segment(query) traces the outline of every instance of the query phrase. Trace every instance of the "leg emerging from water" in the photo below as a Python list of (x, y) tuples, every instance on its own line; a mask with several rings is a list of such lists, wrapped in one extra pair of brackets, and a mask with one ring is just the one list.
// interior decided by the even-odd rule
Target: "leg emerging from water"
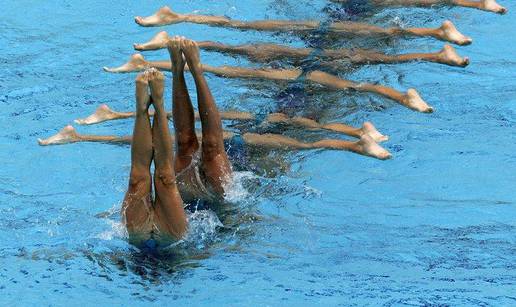
[[(495, 0), (478, 0), (474, 1), (470, 0), (369, 0), (372, 4), (378, 7), (390, 7), (388, 6), (397, 7), (408, 7), (412, 6), (417, 7), (431, 7), (437, 5), (443, 5), (464, 7), (473, 8), (496, 13), (501, 14), (507, 13), (507, 9), (497, 4)], [(332, 0), (333, 2), (344, 3), (352, 1), (353, 0)]]
[[(312, 143), (307, 143), (277, 134), (265, 134), (243, 133), (242, 138), (245, 145), (258, 148), (263, 147), (273, 149), (297, 151), (295, 150), (325, 149), (351, 151), (363, 155), (374, 157), (380, 159), (386, 159), (390, 157), (389, 153), (379, 145), (372, 135), (375, 134), (360, 132), (356, 134), (360, 136), (360, 141), (356, 142), (352, 142), (335, 139), (325, 139)], [(39, 144), (44, 146), (82, 142), (100, 142), (110, 144), (131, 144), (131, 136), (126, 137), (93, 135), (81, 135), (74, 132), (78, 138), (74, 141), (69, 141), (53, 142), (50, 140), (57, 136), (57, 135), (43, 141)], [(225, 140), (230, 140), (237, 134), (230, 132), (224, 132), (223, 136)], [(198, 138), (203, 137), (198, 134)], [(363, 130), (366, 126), (364, 124)], [(373, 132), (377, 130), (372, 127), (374, 129)]]
[[(413, 53), (389, 55), (384, 53), (360, 49), (328, 49), (317, 51), (312, 48), (294, 48), (286, 46), (274, 44), (256, 44), (238, 45), (234, 46), (211, 41), (203, 41), (198, 43), (199, 48), (207, 50), (246, 56), (252, 60), (260, 62), (268, 62), (275, 60), (287, 59), (298, 61), (305, 59), (312, 55), (318, 58), (329, 60), (337, 60), (355, 64), (370, 64), (401, 63), (413, 61), (424, 61), (438, 63), (447, 65), (464, 67), (469, 64), (469, 59), (460, 57), (452, 46), (446, 45), (440, 52), (432, 53)], [(166, 48), (169, 37), (166, 31), (162, 31), (157, 34), (148, 42), (141, 44), (134, 44), (134, 48), (141, 51), (150, 50), (154, 50)], [(329, 65), (335, 65), (335, 62), (330, 62)]]
[[(353, 137), (359, 138), (364, 134), (368, 134), (377, 142), (382, 142), (388, 140), (388, 136), (382, 135), (371, 122), (366, 122), (359, 128), (354, 127), (341, 123), (320, 123), (312, 119), (300, 117), (289, 117), (282, 113), (272, 113), (267, 116), (262, 124), (284, 124), (312, 130), (325, 130), (344, 134)], [(135, 112), (118, 112), (110, 109), (107, 105), (103, 104), (97, 108), (95, 113), (83, 119), (76, 119), (75, 122), (84, 125), (89, 125), (99, 123), (110, 120), (114, 120), (130, 118), (135, 116)], [(78, 140), (79, 136), (71, 126), (67, 126), (56, 135), (46, 140), (39, 140), (42, 145), (57, 145), (59, 141), (66, 143), (70, 143)], [(220, 112), (222, 120), (241, 121), (255, 121), (257, 117), (253, 114), (248, 112), (230, 111)], [(90, 141), (102, 141), (99, 136), (80, 135), (81, 138), (86, 138)], [(121, 138), (115, 137), (115, 139), (109, 138), (104, 141), (114, 141)], [(194, 117), (199, 120), (199, 115), (197, 112)], [(178, 164), (178, 155), (177, 153), (175, 166)], [(149, 112), (149, 116), (154, 116), (154, 112)], [(169, 119), (173, 114), (167, 113)], [(176, 166), (176, 173), (180, 171)]]
[[(332, 88), (339, 90), (353, 89), (363, 92), (369, 92), (377, 94), (393, 100), (403, 105), (416, 111), (429, 113), (434, 110), (424, 102), (415, 89), (408, 90), (405, 94), (388, 87), (364, 83), (359, 83), (347, 80), (319, 71), (312, 71), (307, 76), (307, 80)], [(292, 81), (297, 79), (302, 75), (302, 71), (298, 69), (255, 69), (227, 66), (216, 67), (198, 64), (205, 72), (209, 72), (221, 77), (277, 80)], [(146, 62), (150, 67), (170, 71), (172, 66), (170, 62), (166, 66), (164, 62)], [(107, 68), (105, 70), (110, 72), (117, 71), (117, 67), (113, 69)], [(140, 67), (132, 70), (124, 71), (125, 72), (140, 71)]]
[(151, 129), (148, 111), (150, 100), (148, 92), (148, 82), (145, 74), (139, 74), (136, 80), (136, 116), (133, 134), (133, 142), (131, 148), (131, 169), (128, 189), (123, 202), (121, 211), (123, 220), (131, 237), (136, 237), (150, 233), (152, 229), (153, 205), (151, 191), (151, 183), (150, 167), (153, 155)]
[(295, 150), (328, 149), (350, 151), (361, 155), (368, 156), (383, 160), (389, 159), (392, 157), (390, 153), (375, 142), (373, 138), (366, 134), (361, 136), (359, 141), (354, 142), (332, 139), (326, 139), (311, 143), (302, 142), (292, 138), (274, 134), (262, 134), (246, 133), (242, 135), (244, 142), (249, 145), (271, 148)]
[(173, 106), (172, 110), (176, 137), (176, 143), (175, 172), (179, 173), (191, 164), (194, 154), (200, 149), (195, 130), (195, 114), (188, 91), (184, 75), (184, 70), (185, 64), (181, 49), (181, 43), (182, 39), (179, 37), (174, 37), (168, 41), (168, 49), (172, 63), (173, 79)]
[(231, 179), (232, 173), (231, 166), (224, 148), (222, 122), (216, 105), (204, 76), (202, 67), (200, 61), (198, 46), (192, 40), (183, 39), (181, 43), (181, 48), (185, 57), (195, 82), (197, 88), (198, 108), (202, 126), (202, 151), (201, 166), (207, 181), (218, 195), (224, 195), (224, 187)]
[[(195, 15), (179, 14), (174, 12), (166, 6), (159, 9), (154, 15), (144, 18), (136, 16), (135, 21), (142, 26), (158, 26), (183, 22), (187, 22), (217, 26), (235, 28), (243, 30), (276, 31), (301, 32), (311, 31), (319, 29), (321, 25), (319, 21), (266, 20), (254, 21), (249, 22), (234, 20), (219, 16)], [(335, 22), (330, 24), (327, 30), (334, 33), (351, 35), (364, 36), (378, 35), (383, 36), (412, 36), (433, 37), (437, 39), (452, 42), (461, 45), (466, 45), (472, 42), (471, 38), (462, 35), (448, 20), (442, 27), (434, 29), (430, 28), (407, 28), (405, 29), (397, 27), (389, 28), (384, 28), (363, 23), (351, 22)]]
[(160, 236), (170, 237), (176, 239), (180, 239), (185, 233), (187, 229), (187, 222), (183, 207), (183, 203), (176, 184), (176, 179), (173, 164), (173, 148), (171, 136), (169, 130), (167, 116), (164, 106), (163, 98), (164, 82), (164, 77), (162, 73), (156, 70), (150, 70), (148, 74), (152, 102), (154, 106), (155, 112), (154, 120), (152, 130), (152, 137), (154, 148), (154, 154), (155, 172), (154, 176), (155, 194), (155, 203), (154, 210), (156, 223), (160, 231)]

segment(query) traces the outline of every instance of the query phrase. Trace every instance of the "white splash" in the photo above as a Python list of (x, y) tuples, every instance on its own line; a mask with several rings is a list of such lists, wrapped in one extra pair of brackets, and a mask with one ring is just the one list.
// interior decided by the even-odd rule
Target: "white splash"
[(244, 186), (245, 181), (258, 177), (251, 172), (233, 172), (233, 179), (224, 187), (225, 193), (224, 200), (230, 203), (235, 203), (243, 201), (249, 197), (249, 193)]

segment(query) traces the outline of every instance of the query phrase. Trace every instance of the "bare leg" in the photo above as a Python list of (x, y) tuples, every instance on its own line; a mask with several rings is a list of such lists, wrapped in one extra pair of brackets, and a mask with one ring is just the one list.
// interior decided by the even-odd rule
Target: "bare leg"
[[(393, 100), (400, 104), (416, 111), (427, 113), (433, 112), (432, 108), (425, 103), (415, 89), (409, 89), (406, 94), (401, 93), (393, 89), (388, 87), (364, 83), (358, 83), (340, 78), (320, 71), (313, 71), (308, 74), (307, 79), (315, 83), (339, 90), (352, 89), (363, 92), (369, 92), (377, 94)], [(215, 67), (203, 64), (201, 67), (205, 72), (209, 72), (222, 77), (233, 78), (245, 78), (293, 81), (301, 76), (302, 71), (297, 69), (286, 70), (262, 69), (253, 69), (227, 66)], [(168, 62), (168, 68), (162, 68), (165, 62), (146, 62), (149, 66), (170, 71), (172, 65)], [(155, 67), (154, 63), (157, 63)]]
[(312, 143), (306, 143), (290, 138), (279, 135), (271, 134), (266, 134), (262, 135), (258, 134), (246, 133), (242, 135), (246, 144), (270, 148), (275, 148), (293, 150), (325, 149), (342, 150), (349, 151), (383, 160), (388, 159), (392, 157), (390, 153), (379, 145), (368, 135), (363, 135), (358, 142), (352, 142), (340, 140), (328, 139), (323, 140)]
[[(432, 7), (436, 5), (443, 5), (464, 7), (480, 9), (481, 10), (488, 11), (500, 14), (505, 14), (508, 10), (497, 4), (495, 0), (479, 0), (475, 1), (467, 0), (370, 0), (374, 5), (380, 7), (396, 6), (401, 7), (407, 7), (411, 6), (420, 7)], [(333, 2), (344, 3), (350, 0), (332, 0)]]
[(383, 86), (364, 83), (357, 83), (350, 81), (341, 79), (335, 76), (319, 71), (314, 71), (307, 74), (307, 79), (316, 83), (325, 85), (331, 88), (343, 90), (350, 89), (362, 92), (366, 92), (375, 93), (393, 100), (408, 108), (419, 112), (428, 113), (432, 113), (433, 109), (424, 102), (415, 89), (409, 89), (406, 94), (401, 93), (391, 88)]
[(150, 167), (153, 155), (150, 121), (147, 112), (149, 106), (150, 100), (147, 89), (148, 84), (145, 74), (137, 75), (136, 82), (136, 117), (133, 134), (133, 143), (131, 147), (131, 170), (128, 190), (123, 201), (121, 213), (124, 222), (131, 237), (148, 234), (152, 231), (152, 219), (153, 215), (152, 208), (151, 182)]
[[(351, 142), (333, 139), (327, 139), (312, 143), (304, 143), (291, 138), (276, 134), (265, 134), (263, 135), (250, 133), (246, 133), (242, 135), (245, 144), (249, 146), (286, 150), (299, 150), (322, 149), (341, 150), (352, 151), (364, 155), (375, 157), (381, 159), (385, 159), (386, 155), (383, 150), (374, 140), (369, 134), (363, 134), (360, 138), (360, 142)], [(66, 144), (80, 142), (101, 142), (111, 144), (119, 144), (121, 143), (130, 144), (132, 137), (105, 136), (91, 135), (83, 135), (77, 134), (77, 138), (74, 141), (53, 143), (46, 140), (41, 145), (46, 146), (51, 145)], [(223, 136), (226, 141), (230, 139), (236, 134), (229, 132), (225, 132)], [(203, 137), (198, 134), (198, 138)], [(172, 142), (175, 140), (172, 136)]]
[(164, 77), (162, 73), (156, 70), (150, 70), (148, 75), (152, 101), (155, 111), (154, 121), (152, 129), (152, 139), (154, 147), (154, 159), (155, 167), (154, 182), (156, 194), (155, 199), (155, 219), (162, 234), (163, 235), (177, 239), (181, 238), (185, 233), (187, 229), (187, 222), (183, 207), (183, 203), (177, 187), (175, 173), (173, 167), (173, 150), (166, 112), (165, 112), (163, 99)]
[[(388, 136), (384, 136), (375, 128), (373, 124), (369, 122), (365, 122), (361, 128), (357, 128), (340, 123), (331, 123), (325, 124), (319, 123), (311, 119), (300, 117), (289, 117), (282, 113), (273, 113), (268, 115), (263, 124), (273, 123), (272, 124), (278, 123), (301, 127), (313, 130), (325, 130), (339, 133), (358, 138), (364, 134), (368, 134), (377, 142), (382, 142), (388, 140)], [(111, 120), (123, 119), (135, 116), (135, 112), (117, 112), (112, 110), (106, 105), (101, 105), (96, 112), (85, 119), (76, 119), (75, 123), (89, 125)], [(255, 115), (248, 112), (229, 111), (220, 113), (222, 120), (250, 121), (255, 120)], [(98, 111), (101, 107), (108, 110), (109, 117), (104, 118)], [(66, 133), (62, 135), (56, 136), (53, 138), (65, 138)], [(199, 120), (199, 114), (195, 113), (196, 120)], [(149, 112), (149, 116), (154, 116), (154, 112)], [(171, 112), (166, 115), (171, 118)], [(175, 172), (178, 172), (177, 167)]]
[(194, 111), (187, 88), (186, 82), (184, 76), (184, 68), (185, 64), (181, 50), (181, 37), (175, 37), (168, 41), (168, 49), (173, 67), (173, 115), (177, 146), (176, 150), (175, 169), (176, 173), (180, 172), (191, 164), (194, 154), (200, 149), (195, 130), (195, 118)]
[[(357, 64), (370, 64), (401, 63), (413, 61), (426, 61), (455, 66), (466, 67), (469, 63), (469, 58), (462, 58), (458, 55), (453, 47), (446, 45), (439, 53), (414, 53), (394, 55), (390, 55), (383, 53), (360, 49), (327, 49), (320, 52), (316, 57), (332, 60), (343, 60), (350, 63)], [(302, 60), (315, 53), (315, 49), (311, 48), (295, 48), (274, 44), (253, 44), (232, 46), (210, 41), (198, 42), (199, 48), (207, 50), (247, 56), (252, 60), (262, 62), (283, 59)], [(134, 44), (135, 49), (140, 51), (161, 49), (166, 48), (167, 41), (170, 39), (166, 32), (162, 31), (157, 34), (148, 42), (141, 44)], [(330, 63), (332, 66), (336, 63)]]
[[(317, 30), (320, 26), (320, 22), (316, 21), (265, 20), (248, 22), (233, 20), (219, 16), (193, 15), (179, 14), (174, 12), (167, 6), (161, 8), (154, 14), (148, 17), (135, 17), (135, 22), (142, 26), (159, 26), (183, 22), (188, 22), (207, 25), (234, 28), (243, 30), (276, 31), (289, 31), (300, 32)], [(442, 31), (442, 28), (435, 29), (425, 28), (410, 28), (406, 29), (396, 28), (383, 28), (368, 24), (353, 22), (333, 22), (328, 28), (330, 32), (362, 36), (373, 35), (400, 36), (428, 36), (462, 45), (471, 44), (471, 39), (460, 34), (454, 26), (450, 23), (453, 28), (449, 27), (448, 31)]]
[(182, 50), (196, 84), (198, 100), (198, 108), (202, 126), (202, 168), (208, 182), (220, 196), (224, 194), (224, 187), (231, 179), (231, 166), (224, 148), (222, 122), (216, 105), (203, 74), (199, 56), (199, 50), (195, 42), (183, 38), (181, 45)]

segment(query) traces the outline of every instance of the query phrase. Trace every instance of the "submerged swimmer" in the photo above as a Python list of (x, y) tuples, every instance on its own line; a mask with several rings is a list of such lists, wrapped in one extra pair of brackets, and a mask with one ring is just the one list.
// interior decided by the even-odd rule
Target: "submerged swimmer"
[[(335, 64), (335, 60), (355, 64), (387, 64), (402, 63), (412, 61), (424, 61), (438, 63), (453, 66), (466, 67), (469, 63), (469, 59), (460, 57), (451, 45), (445, 45), (441, 51), (433, 53), (412, 53), (391, 55), (364, 49), (331, 49), (317, 50), (313, 48), (295, 48), (274, 44), (250, 44), (233, 46), (211, 41), (201, 41), (197, 43), (200, 48), (209, 51), (213, 51), (246, 56), (252, 60), (260, 62), (267, 62), (284, 59), (298, 61), (302, 61), (313, 55), (317, 58), (333, 61), (329, 63)], [(170, 38), (167, 32), (161, 31), (154, 36), (151, 40), (145, 43), (133, 45), (134, 49), (141, 51), (156, 50), (166, 48), (167, 43)]]
[[(161, 8), (153, 15), (146, 17), (135, 16), (135, 22), (142, 26), (148, 27), (155, 26), (160, 26), (184, 22), (186, 22), (216, 26), (234, 28), (242, 30), (275, 31), (283, 31), (304, 32), (317, 30), (321, 28), (321, 22), (315, 21), (264, 20), (248, 22), (230, 19), (222, 16), (217, 16), (186, 14), (179, 14), (172, 11), (169, 7), (166, 6)], [(402, 28), (398, 27), (384, 28), (368, 24), (356, 22), (333, 22), (328, 25), (325, 30), (329, 33), (353, 35), (358, 36), (379, 36), (400, 37), (404, 36), (423, 37), (432, 37), (442, 41), (446, 41), (460, 45), (468, 45), (472, 43), (472, 39), (460, 33), (450, 21), (445, 21), (440, 28)]]

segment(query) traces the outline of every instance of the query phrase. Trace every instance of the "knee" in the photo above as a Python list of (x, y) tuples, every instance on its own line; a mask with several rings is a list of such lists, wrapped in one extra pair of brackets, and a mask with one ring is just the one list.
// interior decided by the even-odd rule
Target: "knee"
[(129, 184), (129, 190), (132, 191), (136, 191), (149, 184), (150, 184), (150, 174), (133, 170), (132, 170), (130, 175)]
[(155, 180), (156, 185), (161, 185), (167, 187), (174, 186), (176, 183), (176, 177), (171, 168), (166, 168), (168, 169), (160, 169), (162, 170), (157, 169), (155, 172), (154, 180)]
[(224, 151), (224, 147), (223, 144), (218, 144), (221, 143), (216, 140), (218, 139), (206, 139), (205, 141), (204, 139), (202, 146), (203, 158), (206, 158), (213, 157), (221, 153), (221, 151)]

